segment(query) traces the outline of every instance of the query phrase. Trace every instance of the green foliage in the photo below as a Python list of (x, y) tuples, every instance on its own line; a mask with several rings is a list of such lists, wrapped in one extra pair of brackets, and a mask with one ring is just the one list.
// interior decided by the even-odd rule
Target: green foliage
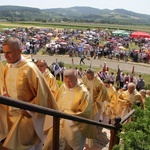
[(57, 80), (58, 86), (60, 87), (63, 83), (63, 81)]
[(144, 88), (147, 90), (149, 90), (150, 88), (150, 84), (146, 84)]
[(64, 62), (60, 61), (59, 63), (58, 61), (59, 66), (62, 67), (64, 66)]
[(119, 136), (121, 139), (121, 143), (120, 145), (116, 145), (113, 149), (114, 150), (149, 150), (150, 148), (150, 114), (150, 98), (146, 98), (145, 108), (144, 110), (140, 108), (139, 107), (135, 108), (135, 112), (133, 116), (133, 121), (128, 124), (123, 125), (123, 132), (120, 133)]

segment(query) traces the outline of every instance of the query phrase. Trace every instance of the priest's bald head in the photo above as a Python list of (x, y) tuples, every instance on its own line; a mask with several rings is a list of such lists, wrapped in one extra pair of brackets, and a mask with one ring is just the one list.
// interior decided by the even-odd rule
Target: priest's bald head
[(129, 82), (131, 83), (128, 83), (128, 91), (131, 95), (133, 93), (136, 88), (136, 86), (133, 82)]
[(74, 69), (67, 69), (65, 70), (63, 76), (64, 74), (64, 82), (67, 87), (71, 89), (72, 88), (76, 86), (77, 84), (76, 70)]

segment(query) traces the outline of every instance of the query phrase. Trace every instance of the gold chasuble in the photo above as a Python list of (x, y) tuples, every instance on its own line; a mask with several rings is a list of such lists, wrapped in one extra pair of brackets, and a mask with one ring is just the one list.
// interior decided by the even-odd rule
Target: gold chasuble
[[(68, 89), (64, 83), (59, 90), (57, 94), (56, 99), (59, 109), (60, 110), (68, 114), (69, 114), (86, 118), (93, 120), (94, 117), (92, 111), (92, 104), (87, 90), (85, 86), (83, 85), (77, 85), (72, 89)], [(95, 127), (90, 125), (79, 122), (74, 122), (78, 127), (81, 132), (82, 132), (85, 137), (91, 138), (94, 136), (95, 138)]]
[(102, 119), (105, 115), (106, 116), (110, 115), (110, 109), (109, 102), (110, 102), (106, 88), (102, 81), (95, 75), (92, 81), (88, 80), (86, 76), (84, 76), (82, 80), (84, 85), (86, 86), (90, 93), (91, 99), (92, 99), (93, 107), (94, 115), (97, 115), (100, 110), (102, 115), (101, 117)]
[(59, 87), (57, 83), (56, 79), (47, 68), (46, 70), (43, 74), (45, 79), (46, 79), (48, 85), (51, 90), (52, 94), (53, 92), (54, 98), (57, 92)]
[[(12, 69), (9, 64), (6, 65), (4, 71), (4, 79), (3, 77), (4, 89), (5, 91), (11, 98), (20, 100), (25, 102), (34, 104), (54, 109), (57, 109), (57, 105), (51, 92), (50, 91), (48, 86), (44, 78), (39, 70), (35, 64), (29, 60), (25, 59), (23, 59), (15, 65), (12, 64)], [(42, 141), (43, 129), (44, 120), (45, 118), (43, 114), (28, 111), (28, 113), (33, 117), (29, 118), (26, 117), (21, 114), (22, 110), (18, 108), (10, 107), (8, 105), (7, 109), (7, 113), (8, 119), (7, 117), (6, 127), (8, 126), (9, 131), (3, 146), (9, 149), (16, 150), (22, 150), (30, 148), (34, 146)]]
[[(0, 104), (0, 140), (4, 139), (6, 136), (8, 132), (8, 127), (6, 123), (7, 121), (7, 115), (6, 111), (7, 109), (6, 105), (4, 105)], [(4, 91), (2, 79), (3, 77), (4, 66), (2, 62), (0, 60), (0, 95), (3, 95), (3, 89)]]
[[(92, 108), (92, 104), (89, 95), (89, 93), (84, 85), (77, 84), (74, 88), (70, 89), (67, 88), (65, 84), (63, 84), (59, 89), (57, 94), (56, 96), (56, 100), (60, 111), (64, 112), (68, 114), (86, 118), (93, 120), (94, 118)], [(60, 147), (64, 147), (64, 143), (63, 141), (64, 137), (71, 147), (79, 146), (83, 143), (82, 142), (82, 136), (90, 138), (96, 138), (96, 128), (97, 127), (86, 124), (79, 122), (69, 120), (65, 119), (61, 119), (60, 124)], [(49, 132), (44, 145), (43, 150), (52, 150), (52, 130), (49, 130)]]
[[(46, 70), (43, 74), (44, 77), (54, 97), (55, 97), (57, 92), (59, 88), (58, 84), (57, 83), (56, 79), (47, 68)], [(46, 115), (45, 119), (44, 128), (44, 132), (46, 133), (49, 129), (50, 128), (52, 127), (53, 123), (53, 116)]]
[(119, 113), (120, 117), (123, 117), (131, 111), (132, 107), (134, 102), (139, 101), (143, 104), (143, 100), (141, 95), (137, 90), (133, 90), (135, 91), (131, 94), (127, 91), (122, 92), (119, 96), (119, 104), (118, 102), (119, 109)]
[(117, 116), (118, 112), (118, 94), (114, 86), (110, 85), (111, 86), (107, 88), (108, 95), (110, 100), (110, 111), (111, 111), (110, 115), (110, 119), (113, 119)]
[(3, 63), (0, 61), (0, 95), (4, 94), (3, 93), (3, 87), (2, 78), (4, 67)]

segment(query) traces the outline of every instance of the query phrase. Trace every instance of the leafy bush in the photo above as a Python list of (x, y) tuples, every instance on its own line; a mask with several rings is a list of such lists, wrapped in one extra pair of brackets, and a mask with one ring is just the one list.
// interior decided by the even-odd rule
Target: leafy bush
[(144, 89), (149, 90), (150, 88), (150, 84), (146, 84), (144, 88)]
[(64, 62), (60, 61), (58, 63), (60, 67), (63, 67), (64, 66)]
[(140, 108), (135, 108), (135, 112), (133, 116), (133, 121), (128, 124), (123, 125), (123, 132), (120, 133), (119, 136), (121, 140), (120, 145), (118, 145), (114, 146), (113, 150), (150, 150), (150, 98), (146, 98), (145, 108), (144, 110)]
[(57, 80), (58, 86), (60, 87), (63, 83), (63, 81)]

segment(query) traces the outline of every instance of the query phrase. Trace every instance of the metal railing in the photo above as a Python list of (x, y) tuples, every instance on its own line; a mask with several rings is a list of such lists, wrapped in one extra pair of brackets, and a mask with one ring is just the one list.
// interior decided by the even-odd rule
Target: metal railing
[[(117, 136), (119, 131), (121, 131), (121, 127), (122, 127), (120, 123), (122, 123), (125, 121), (121, 121), (121, 117), (120, 119), (119, 117), (115, 119), (115, 123), (114, 125), (108, 124), (103, 123), (81, 117), (71, 115), (61, 112), (57, 110), (52, 109), (37, 105), (29, 103), (14, 99), (8, 97), (0, 96), (0, 104), (2, 104), (15, 107), (22, 109), (31, 111), (41, 113), (47, 115), (53, 116), (53, 149), (55, 150), (59, 150), (59, 126), (60, 118), (63, 118), (79, 122), (81, 122), (93, 125), (98, 126), (111, 130), (110, 134), (111, 133), (109, 146), (109, 150), (112, 150), (113, 146), (117, 144), (119, 144), (119, 137)], [(129, 118), (134, 112), (133, 110), (130, 114), (125, 120)]]

